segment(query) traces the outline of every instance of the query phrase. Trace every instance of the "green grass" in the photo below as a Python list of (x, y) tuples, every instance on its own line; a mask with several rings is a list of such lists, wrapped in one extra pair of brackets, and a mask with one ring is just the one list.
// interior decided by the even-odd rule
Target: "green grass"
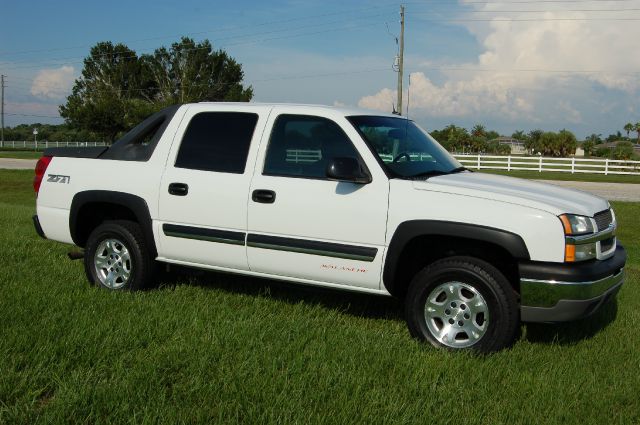
[(69, 246), (39, 239), (32, 228), (33, 200), (30, 171), (0, 171), (0, 424), (69, 423), (392, 423), (493, 424), (532, 423), (619, 424), (640, 422), (637, 373), (639, 366), (640, 337), (633, 324), (640, 322), (640, 228), (638, 203), (614, 203), (620, 223), (619, 237), (629, 250), (628, 278), (616, 304), (609, 304), (589, 320), (559, 326), (527, 324), (514, 348), (486, 357), (440, 351), (411, 340), (402, 317), (402, 304), (392, 299), (320, 290), (250, 278), (211, 273), (164, 276), (159, 289), (138, 293), (113, 293), (88, 286), (80, 262), (66, 259)]
[(5, 158), (28, 159), (39, 159), (42, 155), (41, 151), (37, 152), (31, 151), (24, 151), (10, 150), (8, 151), (0, 151), (0, 158)]
[(621, 183), (633, 183), (640, 184), (640, 176), (626, 175), (614, 175), (592, 174), (587, 174), (579, 173), (573, 174), (565, 172), (553, 172), (523, 171), (486, 170), (482, 168), (481, 172), (486, 173), (504, 175), (521, 178), (528, 179), (561, 180), (568, 181), (608, 182)]

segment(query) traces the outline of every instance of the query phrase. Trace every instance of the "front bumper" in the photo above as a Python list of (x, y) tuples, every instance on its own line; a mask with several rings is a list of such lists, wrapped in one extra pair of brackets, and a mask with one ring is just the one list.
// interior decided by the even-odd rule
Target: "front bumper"
[(626, 260), (626, 253), (622, 245), (617, 245), (615, 254), (607, 260), (595, 260), (582, 263), (559, 263), (523, 262), (519, 264), (521, 299), (521, 320), (529, 322), (558, 322), (574, 320), (592, 314), (603, 304), (615, 296), (622, 286), (624, 279), (624, 267)]

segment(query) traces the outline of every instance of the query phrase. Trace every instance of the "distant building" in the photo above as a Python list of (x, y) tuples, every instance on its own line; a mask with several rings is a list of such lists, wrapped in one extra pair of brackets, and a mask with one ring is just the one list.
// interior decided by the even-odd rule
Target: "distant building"
[[(618, 140), (620, 141), (609, 142), (595, 145), (595, 149), (607, 148), (612, 150), (615, 149), (620, 142), (625, 142), (622, 140)], [(636, 143), (633, 146), (634, 152), (636, 155), (640, 155), (640, 144)]]
[(511, 150), (511, 154), (523, 154), (527, 153), (527, 152), (524, 146), (524, 142), (520, 140), (510, 137), (501, 136), (497, 138), (490, 141), (491, 142), (497, 142), (501, 145), (505, 145), (509, 146)]

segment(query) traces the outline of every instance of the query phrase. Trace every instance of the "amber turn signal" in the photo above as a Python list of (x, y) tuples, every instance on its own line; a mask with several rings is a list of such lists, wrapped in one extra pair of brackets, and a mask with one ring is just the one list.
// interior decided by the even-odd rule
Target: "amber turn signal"
[(576, 246), (567, 244), (566, 246), (565, 244), (565, 262), (575, 262), (576, 258)]

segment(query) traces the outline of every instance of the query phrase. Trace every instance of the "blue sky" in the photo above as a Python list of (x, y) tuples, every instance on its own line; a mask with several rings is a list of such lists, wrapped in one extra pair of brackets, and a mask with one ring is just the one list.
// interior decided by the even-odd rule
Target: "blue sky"
[[(255, 101), (320, 103), (366, 107), (389, 111), (395, 98), (396, 75), (391, 68), (397, 49), (392, 35), (399, 32), (399, 3), (383, 1), (247, 1), (225, 2), (185, 0), (180, 2), (86, 2), (32, 0), (4, 4), (0, 39), (0, 72), (7, 76), (5, 123), (9, 126), (25, 122), (62, 122), (57, 116), (57, 106), (63, 101), (80, 72), (90, 46), (99, 41), (123, 42), (141, 54), (178, 40), (181, 35), (211, 40), (215, 47), (223, 48), (244, 65), (246, 82), (254, 87)], [(479, 122), (504, 134), (537, 128), (551, 130), (572, 129), (580, 138), (592, 133), (609, 134), (621, 130), (626, 122), (640, 122), (640, 25), (640, 0), (583, 1), (469, 0), (459, 1), (432, 0), (406, 3), (405, 60), (407, 75), (411, 74), (410, 115), (424, 127), (435, 129), (453, 123), (467, 127)]]

